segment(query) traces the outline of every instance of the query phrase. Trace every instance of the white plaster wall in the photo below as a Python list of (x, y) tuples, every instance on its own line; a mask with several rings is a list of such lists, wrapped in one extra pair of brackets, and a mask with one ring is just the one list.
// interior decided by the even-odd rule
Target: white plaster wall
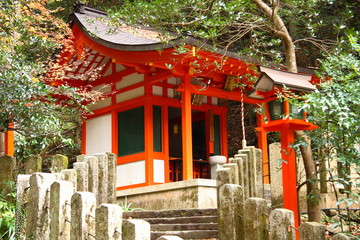
[(144, 87), (140, 87), (135, 89), (116, 95), (116, 102), (119, 103), (128, 100), (138, 97), (143, 96), (144, 94)]
[(156, 159), (153, 160), (154, 172), (154, 182), (159, 183), (164, 183), (165, 181), (165, 165), (164, 160)]
[(119, 165), (117, 165), (117, 182), (116, 186), (119, 187), (125, 186), (142, 183), (145, 183), (145, 160), (140, 160), (142, 161), (138, 161)]
[(112, 142), (111, 144), (112, 135), (111, 118), (111, 114), (106, 115), (91, 119), (86, 121), (86, 154), (91, 155), (95, 153), (107, 152), (111, 152), (112, 148)]
[(144, 81), (144, 76), (143, 74), (139, 74), (135, 73), (130, 75), (129, 75), (122, 78), (122, 80), (118, 83), (116, 85), (117, 89), (119, 89), (138, 83)]
[(218, 98), (214, 97), (212, 97), (212, 105), (218, 105)]
[(119, 64), (116, 64), (116, 72), (118, 72), (122, 71), (126, 69), (123, 65)]
[(175, 90), (171, 89), (166, 90), (168, 91), (168, 96), (169, 98), (173, 98), (174, 96), (174, 91)]
[(163, 96), (163, 88), (158, 86), (154, 86), (152, 87), (153, 95), (159, 96)]
[(175, 85), (178, 83), (176, 82), (180, 82), (181, 81), (176, 79), (178, 78), (172, 77), (170, 79), (169, 77), (167, 81), (169, 84), (173, 84)]
[[(106, 107), (111, 105), (111, 99), (110, 97), (102, 100), (98, 101), (95, 103), (91, 105), (89, 105), (89, 109), (93, 111), (101, 108)], [(93, 90), (102, 93), (110, 93), (111, 91), (111, 87), (107, 85), (103, 84), (93, 88)]]

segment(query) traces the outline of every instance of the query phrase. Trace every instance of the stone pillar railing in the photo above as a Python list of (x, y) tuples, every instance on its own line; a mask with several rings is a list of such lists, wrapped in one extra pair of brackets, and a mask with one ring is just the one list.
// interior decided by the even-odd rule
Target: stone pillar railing
[(244, 214), (243, 195), (243, 191), (241, 185), (231, 184), (225, 184), (220, 187), (219, 193), (220, 199), (220, 203), (218, 207), (219, 211), (218, 221), (219, 237), (220, 239), (235, 240), (241, 239), (242, 236), (244, 236)]
[(76, 240), (84, 240), (88, 239), (95, 238), (95, 215), (96, 201), (96, 197), (93, 193), (87, 192), (77, 192), (72, 195), (71, 200), (71, 228), (70, 235), (71, 239)]
[[(218, 220), (219, 240), (226, 240), (232, 239), (243, 240), (251, 240), (255, 239), (260, 240), (295, 240), (297, 235), (295, 231), (300, 231), (300, 240), (325, 240), (325, 226), (321, 224), (308, 222), (301, 224), (300, 229), (294, 228), (294, 215), (292, 211), (285, 209), (275, 209), (270, 212), (268, 201), (262, 198), (264, 189), (262, 185), (262, 166), (261, 151), (252, 147), (248, 147), (229, 159), (229, 164), (225, 164), (223, 169), (217, 170), (218, 206)], [(332, 239), (343, 240), (355, 239), (342, 234), (338, 234)], [(250, 196), (262, 196), (260, 198)]]
[(306, 223), (302, 223), (300, 227), (300, 236), (301, 240), (324, 240), (326, 239), (325, 234), (326, 230), (325, 226), (319, 223), (315, 222), (304, 222)]
[(50, 201), (50, 187), (53, 182), (57, 180), (55, 174), (45, 173), (34, 173), (30, 178), (30, 188), (28, 196), (28, 205), (26, 208), (27, 216), (26, 235), (26, 239), (48, 239), (50, 228), (50, 213), (49, 209)]
[(244, 219), (246, 236), (245, 234), (245, 240), (251, 240), (255, 239), (260, 240), (265, 240), (269, 239), (268, 224), (268, 217), (271, 209), (267, 205), (267, 200), (260, 198), (250, 198), (245, 201), (244, 210), (244, 214), (245, 216)]
[(295, 229), (293, 228), (294, 224), (294, 214), (291, 210), (285, 209), (276, 209), (271, 212), (270, 217), (270, 239), (287, 240), (295, 240)]
[(99, 239), (104, 240), (121, 239), (122, 233), (122, 210), (120, 206), (113, 204), (101, 204), (96, 210), (96, 238)]
[(122, 224), (123, 232), (123, 239), (126, 240), (150, 240), (150, 224), (147, 222), (142, 220), (136, 219), (129, 219), (123, 221), (123, 226)]
[[(106, 203), (107, 202), (116, 202), (115, 188), (116, 180), (116, 155), (109, 153), (105, 154), (96, 154), (96, 156), (87, 156), (83, 155), (77, 158), (77, 162), (74, 163), (74, 169), (62, 169), (54, 164), (52, 169), (61, 172), (51, 173), (35, 173), (31, 175), (18, 175), (17, 182), (17, 203), (19, 207), (17, 210), (17, 215), (22, 217), (24, 209), (26, 218), (17, 220), (17, 226), (18, 239), (66, 240), (79, 239), (120, 240), (150, 240), (150, 224), (141, 220), (130, 220), (122, 222), (122, 210), (120, 206)], [(96, 193), (80, 191), (90, 189)], [(105, 203), (98, 204), (97, 199)]]
[(50, 191), (50, 231), (49, 240), (63, 240), (70, 239), (70, 229), (71, 209), (70, 204), (72, 195), (74, 191), (73, 183), (69, 181), (56, 181), (51, 184)]

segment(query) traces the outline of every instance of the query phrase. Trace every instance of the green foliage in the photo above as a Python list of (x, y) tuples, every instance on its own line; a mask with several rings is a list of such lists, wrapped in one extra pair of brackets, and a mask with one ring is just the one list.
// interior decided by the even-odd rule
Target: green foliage
[[(270, 61), (281, 64), (285, 64), (284, 49), (281, 39), (274, 37), (274, 29), (270, 20), (256, 6), (252, 1), (244, 0), (225, 1), (221, 0), (187, 0), (183, 1), (173, 0), (126, 0), (118, 10), (110, 10), (113, 21), (118, 24), (128, 23), (149, 26), (158, 29), (169, 31), (180, 36), (187, 36), (191, 35), (201, 39), (206, 43), (258, 59), (262, 64), (266, 64)], [(318, 58), (322, 58), (321, 53), (330, 51), (339, 38), (344, 35), (345, 27), (350, 25), (358, 28), (359, 17), (356, 11), (360, 6), (359, 2), (344, 0), (340, 1), (324, 0), (299, 1), (288, 0), (280, 2), (278, 13), (285, 23), (292, 37), (297, 48), (297, 60), (300, 66), (307, 67), (319, 66)]]
[(9, 188), (6, 189), (12, 189), (13, 191), (9, 193), (3, 193), (5, 192), (0, 193), (0, 239), (7, 240), (14, 240), (15, 238), (15, 220), (16, 204), (15, 183), (13, 182), (8, 182)]
[(123, 212), (139, 211), (143, 210), (144, 209), (138, 208), (134, 208), (132, 207), (132, 203), (130, 202), (128, 202), (127, 197), (125, 197), (125, 201), (124, 202), (120, 202), (119, 206), (121, 207)]
[(360, 57), (359, 32), (352, 30), (347, 30), (347, 38), (342, 39), (342, 44), (338, 46), (336, 54), (330, 55), (322, 62), (322, 73), (331, 76), (331, 81), (327, 81), (321, 84), (317, 91), (308, 95), (306, 104), (302, 107), (309, 113), (308, 120), (319, 126), (319, 128), (308, 133), (312, 140), (313, 154), (316, 161), (320, 164), (326, 162), (328, 166), (326, 170), (331, 177), (327, 180), (334, 184), (334, 188), (337, 187), (344, 195), (338, 199), (337, 205), (340, 207), (347, 207), (347, 215), (339, 215), (341, 219), (345, 220), (349, 227), (352, 225), (351, 220), (350, 208), (352, 208), (358, 204), (360, 199), (358, 191), (360, 184), (359, 179), (350, 174), (355, 173), (359, 174), (360, 170), (360, 107)]
[(360, 120), (358, 116), (360, 116), (360, 63), (359, 58), (360, 50), (356, 32), (350, 32), (347, 43), (339, 50), (337, 55), (329, 55), (326, 60), (322, 61), (322, 65), (324, 72), (333, 79), (329, 82), (324, 82), (317, 91), (308, 95), (307, 102), (303, 107), (311, 114), (307, 119), (320, 127), (317, 130), (309, 132), (316, 146), (327, 150), (327, 157), (336, 156), (339, 162), (353, 164), (358, 167), (360, 166), (360, 154), (359, 150), (360, 138)]
[[(17, 159), (24, 159), (31, 154), (38, 154), (45, 158), (47, 154), (60, 153), (59, 150), (65, 147), (67, 151), (79, 148), (80, 137), (76, 129), (80, 124), (80, 115), (87, 110), (81, 104), (85, 97), (78, 89), (67, 86), (52, 86), (49, 82), (49, 73), (62, 79), (63, 69), (57, 66), (54, 61), (60, 49), (70, 49), (71, 43), (71, 32), (66, 23), (52, 15), (55, 11), (49, 11), (45, 6), (47, 1), (33, 0), (20, 0), (16, 1), (0, 0), (0, 5), (4, 6), (0, 11), (0, 103), (0, 131), (11, 129), (17, 131), (16, 138), (17, 142), (16, 155)], [(16, 125), (8, 125), (13, 122)]]

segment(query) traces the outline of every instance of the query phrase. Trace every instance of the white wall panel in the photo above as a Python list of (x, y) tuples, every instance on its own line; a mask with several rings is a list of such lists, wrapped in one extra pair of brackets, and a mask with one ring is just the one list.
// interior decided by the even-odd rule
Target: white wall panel
[(117, 165), (117, 182), (116, 186), (119, 187), (142, 183), (145, 183), (145, 160), (140, 160), (142, 161), (138, 161), (119, 165)]
[(159, 96), (163, 96), (163, 88), (158, 86), (154, 86), (152, 87), (153, 95)]
[(159, 183), (164, 183), (165, 181), (165, 165), (164, 160), (156, 159), (153, 160), (154, 172), (154, 182)]
[(117, 89), (119, 89), (136, 84), (137, 83), (144, 81), (144, 76), (143, 74), (139, 74), (136, 73), (129, 75), (122, 78), (122, 80), (118, 83), (116, 85)]
[(112, 146), (111, 139), (112, 141), (112, 135), (111, 114), (106, 115), (87, 120), (86, 123), (86, 154), (91, 155), (95, 153), (111, 152)]
[(116, 102), (119, 103), (128, 100), (138, 97), (143, 96), (144, 94), (144, 87), (140, 87), (135, 89), (116, 95)]

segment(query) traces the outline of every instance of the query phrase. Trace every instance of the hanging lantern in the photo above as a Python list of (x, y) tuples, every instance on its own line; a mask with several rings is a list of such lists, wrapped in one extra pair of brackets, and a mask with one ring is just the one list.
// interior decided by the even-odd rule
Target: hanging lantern
[(294, 124), (294, 130), (307, 130), (308, 128), (313, 129), (313, 124), (306, 122), (306, 113), (297, 106), (292, 104), (287, 100), (280, 99), (276, 96), (283, 91), (286, 95), (290, 92), (297, 94), (313, 91), (317, 88), (310, 82), (312, 75), (297, 74), (269, 68), (261, 66), (259, 70), (261, 74), (252, 91), (248, 93), (248, 97), (257, 99), (264, 100), (265, 114), (266, 123), (261, 127), (268, 127), (267, 131), (278, 131), (279, 129), (277, 125), (282, 124), (286, 122)]

